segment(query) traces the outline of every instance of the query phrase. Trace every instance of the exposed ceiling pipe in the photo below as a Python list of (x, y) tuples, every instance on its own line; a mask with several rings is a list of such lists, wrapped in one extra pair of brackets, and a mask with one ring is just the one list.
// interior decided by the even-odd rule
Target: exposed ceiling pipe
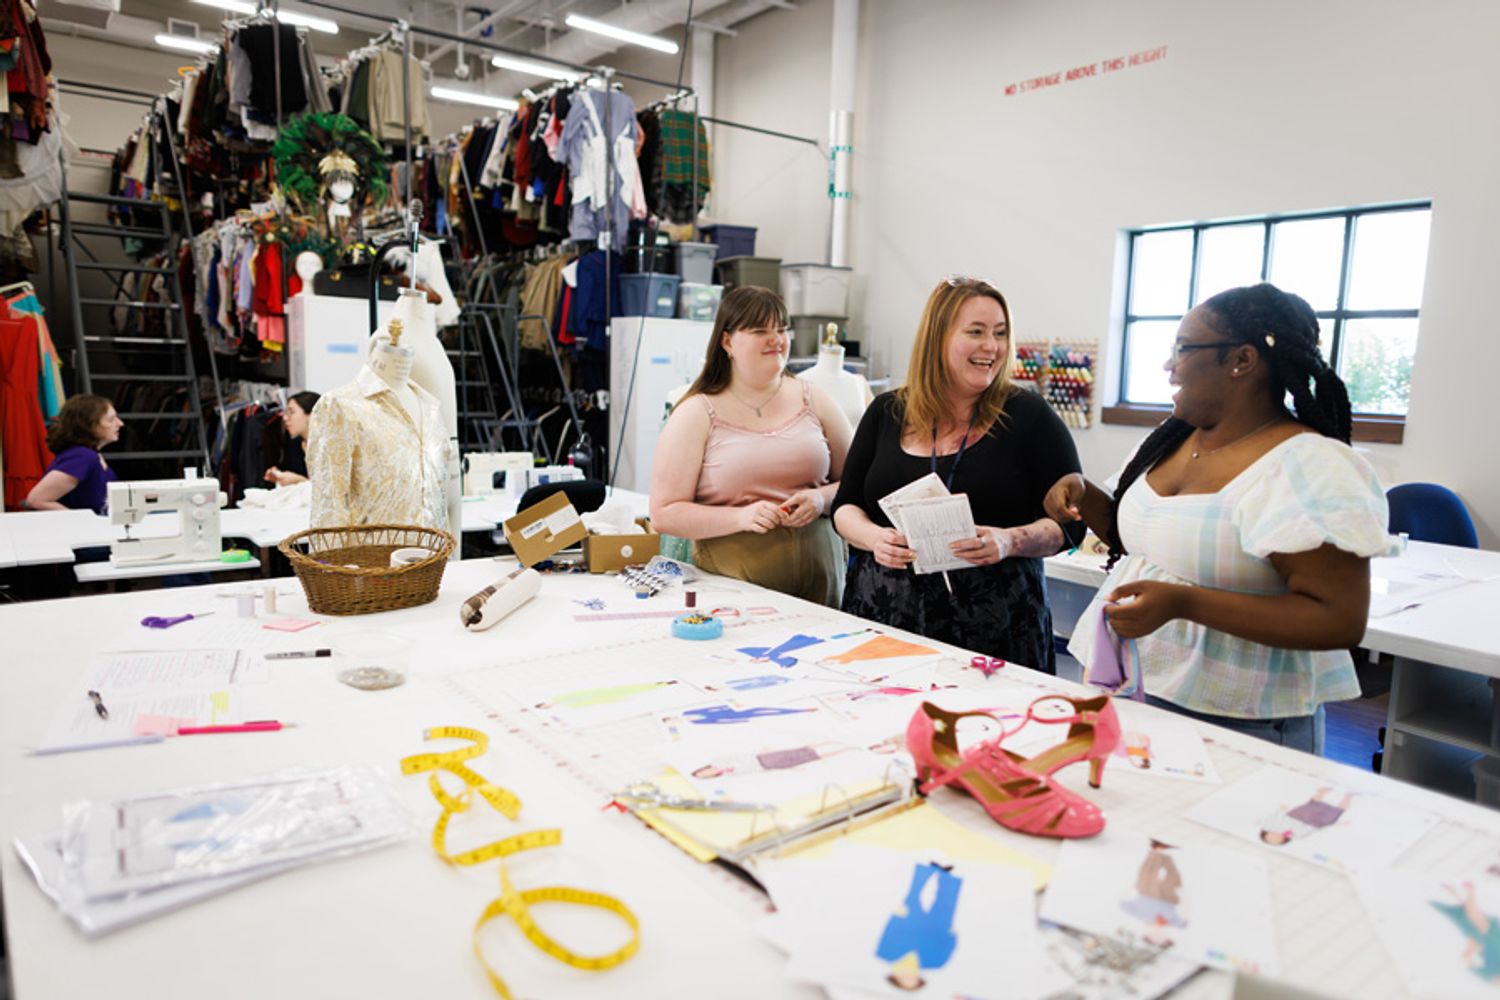
[[(466, 29), (461, 26), (457, 29), (458, 33), (477, 39), (481, 32), (494, 25), (519, 7), (524, 6), (525, 0), (512, 0)], [(426, 56), (427, 62), (435, 62), (450, 52), (463, 49), (460, 43), (448, 41), (432, 49)], [(469, 7), (459, 7), (460, 20), (463, 13)]]

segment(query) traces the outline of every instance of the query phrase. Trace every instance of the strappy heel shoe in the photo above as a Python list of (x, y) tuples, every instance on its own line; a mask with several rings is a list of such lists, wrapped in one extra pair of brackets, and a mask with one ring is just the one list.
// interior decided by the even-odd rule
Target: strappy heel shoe
[(1026, 768), (1000, 746), (1007, 733), (961, 752), (956, 741), (958, 720), (967, 716), (982, 716), (999, 722), (988, 712), (950, 713), (927, 701), (914, 714), (906, 730), (907, 747), (918, 767), (918, 792), (924, 796), (937, 787), (953, 784), (969, 793), (995, 821), (1007, 828), (1031, 835), (1061, 838), (1082, 838), (1098, 834), (1105, 826), (1104, 814), (1092, 803)]
[[(1007, 750), (1017, 763), (1036, 774), (1049, 776), (1067, 765), (1086, 759), (1089, 763), (1089, 785), (1096, 789), (1101, 787), (1104, 766), (1121, 739), (1121, 726), (1111, 698), (1108, 694), (1079, 698), (1056, 694), (1050, 694), (1035, 699), (1028, 708), (1022, 726), (1032, 722), (1049, 725), (1069, 723), (1070, 727), (1065, 741), (1027, 759)], [(1073, 709), (1069, 715), (1049, 717), (1036, 715), (1037, 707), (1049, 702), (1064, 702)]]

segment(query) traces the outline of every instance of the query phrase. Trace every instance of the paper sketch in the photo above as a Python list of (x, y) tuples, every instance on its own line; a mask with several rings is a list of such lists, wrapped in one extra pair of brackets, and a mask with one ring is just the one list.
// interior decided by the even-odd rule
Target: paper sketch
[(1207, 846), (1178, 846), (1142, 835), (1110, 828), (1096, 838), (1063, 842), (1039, 914), (1040, 918), (1136, 946), (1150, 945), (1175, 957), (1234, 971), (1275, 975), (1277, 962), (1271, 903), (1264, 860), (1253, 855)]
[(1471, 877), (1447, 880), (1422, 872), (1393, 869), (1363, 873), (1353, 880), (1357, 891), (1406, 988), (1415, 996), (1446, 1000), (1492, 1000), (1500, 995), (1500, 877), (1477, 871)]
[(1210, 795), (1187, 812), (1188, 818), (1272, 850), (1347, 873), (1387, 867), (1439, 821), (1434, 814), (1394, 797), (1375, 780), (1363, 780), (1354, 772), (1342, 786), (1270, 765)]
[(702, 700), (703, 691), (677, 678), (659, 676), (655, 679), (596, 687), (530, 688), (508, 692), (528, 712), (536, 713), (555, 725), (566, 727), (618, 722), (628, 718), (656, 713)]
[(903, 901), (886, 923), (876, 949), (877, 957), (892, 965), (887, 981), (900, 989), (910, 992), (920, 989), (926, 983), (922, 973), (945, 967), (959, 943), (952, 927), (963, 882), (953, 871), (953, 867), (929, 863), (914, 865), (910, 885)]
[(1122, 738), (1115, 751), (1117, 762), (1136, 772), (1158, 777), (1214, 783), (1221, 780), (1204, 743), (1192, 721), (1118, 697), (1114, 703), (1122, 724)]

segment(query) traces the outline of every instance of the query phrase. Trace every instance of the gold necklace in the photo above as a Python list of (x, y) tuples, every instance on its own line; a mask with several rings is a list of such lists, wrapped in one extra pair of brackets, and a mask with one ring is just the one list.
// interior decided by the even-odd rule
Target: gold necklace
[(762, 416), (761, 408), (775, 398), (781, 388), (785, 373), (779, 375), (776, 385), (768, 396), (758, 404), (753, 404), (747, 401), (733, 390), (732, 386), (726, 386), (727, 391), (743, 405), (753, 409), (757, 418)]
[(1283, 418), (1278, 416), (1250, 431), (1225, 444), (1206, 451), (1195, 450), (1191, 452), (1191, 459), (1195, 460), (1203, 456), (1210, 455), (1243, 441), (1278, 422)]

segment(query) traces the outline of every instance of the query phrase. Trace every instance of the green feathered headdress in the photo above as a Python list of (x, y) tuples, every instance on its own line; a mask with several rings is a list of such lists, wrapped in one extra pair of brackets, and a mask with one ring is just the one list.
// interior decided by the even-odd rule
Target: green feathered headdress
[(341, 114), (316, 112), (298, 115), (285, 122), (272, 149), (280, 187), (305, 213), (316, 213), (324, 197), (328, 181), (328, 164), (333, 164), (354, 177), (355, 193), (350, 203), (356, 208), (363, 205), (367, 194), (373, 195), (377, 203), (383, 201), (387, 192), (388, 159), (382, 147), (350, 117)]

